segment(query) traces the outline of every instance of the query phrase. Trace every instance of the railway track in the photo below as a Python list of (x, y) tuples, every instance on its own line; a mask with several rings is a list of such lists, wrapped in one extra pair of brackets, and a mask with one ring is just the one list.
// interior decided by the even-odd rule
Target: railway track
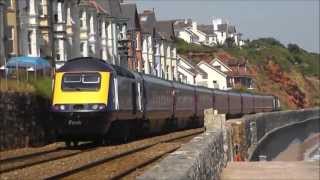
[(150, 138), (145, 139), (122, 145), (101, 147), (85, 152), (77, 152), (73, 151), (74, 154), (64, 158), (46, 161), (40, 164), (36, 164), (23, 168), (5, 172), (0, 174), (1, 177), (7, 179), (85, 179), (116, 179), (128, 176), (131, 173), (138, 169), (146, 166), (169, 153), (174, 151), (193, 137), (205, 131), (202, 127), (198, 129), (188, 130)]
[[(148, 144), (146, 144), (140, 147), (130, 149), (121, 153), (116, 154), (111, 156), (102, 158), (96, 161), (86, 164), (82, 166), (69, 171), (63, 172), (47, 178), (48, 179), (110, 179), (118, 179), (125, 176), (133, 171), (146, 165), (160, 158), (169, 153), (174, 151), (179, 148), (182, 143), (175, 142), (171, 143), (170, 142), (179, 140), (187, 137), (194, 136), (204, 131), (204, 129), (198, 129), (198, 130), (173, 137)], [(132, 165), (128, 164), (132, 158), (136, 160)]]
[(3, 173), (27, 167), (46, 162), (68, 157), (71, 156), (90, 150), (92, 150), (93, 146), (89, 144), (84, 144), (76, 148), (71, 149), (68, 149), (61, 147), (38, 152), (30, 153), (1, 159), (0, 162), (0, 174)]

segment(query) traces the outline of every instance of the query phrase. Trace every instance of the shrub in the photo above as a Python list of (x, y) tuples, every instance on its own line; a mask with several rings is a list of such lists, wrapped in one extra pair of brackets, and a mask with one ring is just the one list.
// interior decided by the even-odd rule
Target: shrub
[(300, 53), (300, 47), (296, 44), (288, 44), (288, 50), (292, 53)]
[(52, 79), (49, 77), (43, 77), (45, 78), (38, 79), (34, 81), (31, 82), (31, 83), (35, 89), (35, 92), (39, 95), (45, 98), (51, 98), (52, 92)]

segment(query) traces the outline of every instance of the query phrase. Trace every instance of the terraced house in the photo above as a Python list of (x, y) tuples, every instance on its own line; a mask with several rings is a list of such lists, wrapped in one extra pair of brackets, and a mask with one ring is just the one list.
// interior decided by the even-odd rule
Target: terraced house
[(140, 21), (142, 29), (142, 56), (144, 63), (143, 69), (145, 74), (150, 74), (166, 79), (173, 80), (177, 79), (177, 70), (176, 66), (177, 62), (176, 53), (176, 49), (174, 41), (175, 39), (174, 30), (172, 21), (157, 21), (154, 11), (149, 10), (145, 10), (140, 16)]
[(0, 0), (0, 68), (5, 64), (7, 59), (6, 55), (7, 55), (5, 48), (5, 41), (6, 43), (5, 36), (5, 30), (7, 26), (6, 24), (6, 20), (5, 13), (6, 5), (4, 1), (5, 0)]
[(8, 0), (10, 1), (5, 1), (6, 3), (6, 8), (4, 16), (5, 14), (6, 19), (5, 19), (7, 23), (5, 27), (6, 34), (5, 38), (6, 42), (5, 47), (6, 45), (6, 57), (9, 58), (18, 55), (20, 51), (18, 50), (20, 49), (19, 44), (18, 35), (20, 27), (19, 25), (19, 21), (17, 8), (18, 4), (19, 1), (15, 0)]
[(119, 1), (111, 0), (101, 1), (103, 0), (88, 0), (70, 1), (56, 0), (52, 3), (56, 10), (53, 14), (54, 22), (54, 33), (55, 51), (54, 56), (58, 66), (60, 66), (68, 59), (81, 56), (86, 57), (90, 56), (104, 59), (110, 63), (127, 67), (127, 48), (125, 48), (126, 44), (127, 36), (126, 37), (127, 19), (122, 19), (122, 13), (120, 3)]
[(173, 21), (158, 21), (157, 24), (157, 31), (160, 38), (159, 44), (156, 45), (156, 52), (160, 52), (160, 59), (162, 59), (158, 62), (156, 67), (161, 67), (161, 71), (159, 68), (160, 73), (160, 77), (164, 77), (166, 79), (173, 80), (177, 80), (178, 75), (177, 70), (177, 57), (175, 41), (175, 36), (174, 32)]
[(157, 21), (154, 11), (145, 11), (139, 15), (135, 3), (124, 3), (120, 0), (14, 0), (10, 0), (5, 14), (7, 18), (5, 19), (8, 24), (4, 30), (8, 30), (6, 41), (7, 46), (6, 57), (19, 56), (42, 57), (50, 61), (54, 67), (59, 68), (69, 59), (77, 57), (94, 57), (102, 59), (112, 64), (119, 65), (126, 68), (153, 75), (166, 79), (173, 80), (178, 79), (176, 50), (175, 43), (175, 35), (172, 21)]
[(127, 30), (127, 37), (128, 41), (127, 45), (128, 49), (128, 69), (135, 70), (139, 71), (137, 72), (142, 72), (142, 66), (143, 68), (142, 59), (142, 40), (141, 27), (139, 19), (139, 17), (136, 4), (130, 3), (121, 3), (121, 8), (123, 16), (124, 19), (128, 19)]

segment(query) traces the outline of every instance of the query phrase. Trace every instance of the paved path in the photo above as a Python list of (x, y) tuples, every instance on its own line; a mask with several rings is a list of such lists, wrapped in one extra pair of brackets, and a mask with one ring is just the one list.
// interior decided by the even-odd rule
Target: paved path
[(293, 161), (289, 162), (279, 161), (261, 161), (259, 162), (230, 162), (227, 166), (223, 171), (222, 175), (221, 180), (320, 180), (320, 161), (314, 161), (310, 162), (304, 161)]

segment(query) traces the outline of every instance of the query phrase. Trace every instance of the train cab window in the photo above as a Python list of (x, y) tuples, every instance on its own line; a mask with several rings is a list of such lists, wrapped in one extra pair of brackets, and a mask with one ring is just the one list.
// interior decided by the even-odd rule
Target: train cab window
[(82, 78), (82, 82), (85, 84), (89, 84), (93, 83), (93, 84), (95, 83), (96, 84), (100, 83), (100, 78), (99, 74), (98, 76), (95, 74), (89, 74), (87, 75), (83, 75)]
[(97, 91), (100, 89), (100, 85), (101, 77), (99, 73), (67, 73), (63, 75), (62, 88), (63, 91)]

